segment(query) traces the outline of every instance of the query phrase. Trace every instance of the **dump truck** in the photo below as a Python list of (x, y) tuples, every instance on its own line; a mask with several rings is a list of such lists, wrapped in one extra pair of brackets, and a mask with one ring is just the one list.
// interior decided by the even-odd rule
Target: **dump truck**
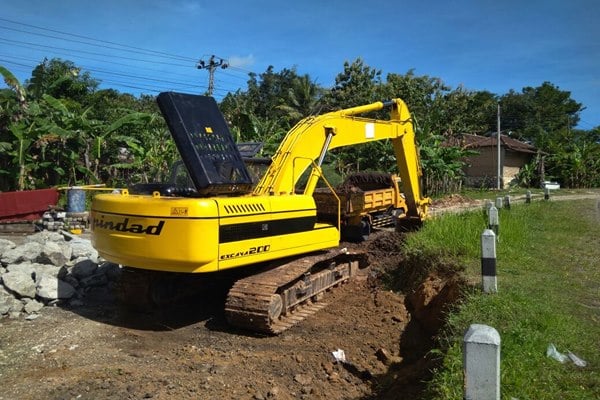
[(338, 198), (341, 206), (340, 211), (341, 233), (342, 239), (355, 242), (366, 240), (370, 235), (373, 228), (394, 227), (397, 223), (401, 223), (400, 217), (404, 214), (407, 208), (406, 201), (402, 192), (400, 178), (394, 174), (375, 172), (364, 172), (350, 174), (342, 184), (335, 188), (335, 196), (328, 187), (316, 188), (313, 196), (316, 202), (319, 216), (324, 220), (336, 221), (338, 217)]
[[(398, 219), (417, 224), (427, 217), (429, 199), (421, 195), (420, 169), (411, 116), (406, 105), (399, 98), (305, 118), (293, 127), (284, 138), (262, 177), (256, 183), (251, 177), (215, 100), (211, 97), (164, 91), (157, 96), (157, 101), (177, 147), (189, 178), (163, 183), (137, 184), (119, 192), (95, 195), (91, 209), (92, 243), (103, 258), (123, 266), (119, 298), (139, 301), (147, 298), (151, 301), (167, 293), (165, 274), (215, 274), (225, 271), (245, 270), (253, 273), (236, 281), (230, 289), (224, 306), (227, 321), (236, 327), (272, 334), (283, 332), (323, 306), (320, 300), (325, 292), (348, 280), (366, 265), (364, 255), (339, 248), (341, 217), (339, 201), (336, 220), (321, 216), (313, 195), (319, 181), (327, 182), (321, 167), (327, 152), (335, 148), (380, 140), (389, 139), (394, 149), (403, 186), (406, 210)], [(384, 108), (391, 109), (390, 120), (379, 120), (360, 116)]]

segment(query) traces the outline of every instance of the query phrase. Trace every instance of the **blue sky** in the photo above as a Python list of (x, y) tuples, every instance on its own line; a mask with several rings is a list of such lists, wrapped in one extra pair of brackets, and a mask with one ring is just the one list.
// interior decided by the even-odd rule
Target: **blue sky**
[(600, 125), (600, 10), (596, 0), (502, 0), (390, 1), (385, 2), (305, 0), (290, 1), (120, 0), (87, 1), (83, 0), (3, 0), (0, 21), (0, 62), (23, 80), (30, 76), (31, 69), (45, 57), (71, 60), (102, 81), (102, 87), (113, 87), (123, 92), (155, 94), (167, 90), (202, 93), (207, 89), (208, 73), (195, 67), (197, 61), (213, 54), (229, 61), (231, 67), (215, 73), (216, 98), (246, 85), (247, 73), (263, 73), (270, 64), (277, 70), (294, 67), (326, 88), (332, 86), (345, 61), (362, 58), (366, 64), (383, 72), (405, 73), (412, 68), (416, 74), (438, 77), (454, 88), (460, 85), (472, 90), (487, 90), (500, 95), (512, 89), (519, 91), (526, 86), (538, 86), (548, 81), (572, 93), (572, 98), (588, 107), (581, 115), (580, 128), (589, 129)]

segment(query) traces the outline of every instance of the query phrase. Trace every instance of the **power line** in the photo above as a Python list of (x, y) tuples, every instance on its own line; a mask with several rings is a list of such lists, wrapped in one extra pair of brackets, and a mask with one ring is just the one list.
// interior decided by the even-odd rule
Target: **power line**
[[(83, 63), (79, 65), (89, 71), (96, 72), (101, 72), (106, 74), (110, 74), (135, 78), (159, 82), (161, 81), (178, 85), (183, 86), (202, 88), (207, 88), (203, 85), (192, 84), (185, 82), (152, 78), (145, 76), (136, 75), (123, 73), (124, 72), (109, 71), (96, 68), (92, 68), (87, 66)], [(113, 62), (112, 61), (102, 60), (91, 58), (94, 61), (98, 61), (110, 64), (119, 65), (127, 67), (131, 67), (131, 65)], [(5, 55), (5, 57), (10, 57), (33, 62), (37, 64), (40, 62), (34, 59), (16, 56), (11, 56)], [(140, 67), (135, 68), (141, 68), (150, 71), (156, 72), (155, 69)], [(181, 76), (190, 76), (181, 74), (175, 74)], [(80, 57), (86, 59), (91, 59), (88, 57)], [(0, 42), (1, 41), (6, 39), (0, 38)], [(42, 46), (45, 47), (53, 47), (51, 46)], [(168, 75), (172, 75), (171, 71)], [(225, 83), (231, 83), (230, 81)]]
[(600, 126), (600, 124), (598, 125), (594, 125), (591, 123), (580, 118), (577, 125), (578, 126), (582, 123), (586, 125), (592, 129), (598, 126)]
[(148, 80), (149, 81), (164, 83), (172, 84), (182, 86), (189, 86), (199, 88), (205, 88), (206, 86), (191, 84), (184, 82), (180, 82), (161, 79), (147, 77), (129, 74), (108, 71), (100, 69), (86, 68), (90, 71), (95, 72), (104, 73), (117, 76)]
[(55, 46), (43, 45), (35, 43), (4, 38), (0, 36), (0, 41), (16, 44), (26, 45), (30, 46), (55, 50), (71, 51), (76, 52), (87, 54), (116, 58), (121, 59), (148, 63), (174, 66), (183, 67), (189, 67), (189, 65), (178, 64), (160, 61), (148, 60), (142, 59), (108, 54), (104, 53), (100, 53), (77, 49), (67, 48)]
[[(137, 75), (105, 70), (96, 68), (90, 68), (84, 64), (79, 65), (84, 69), (89, 71), (119, 76), (139, 79), (173, 84), (181, 86), (185, 86), (201, 88), (206, 88), (206, 86), (202, 85), (193, 84), (189, 82), (167, 80)], [(6, 57), (10, 57), (27, 61), (37, 62), (38, 61), (30, 58), (15, 56), (9, 56), (4, 54), (0, 54), (0, 56)]]
[[(115, 42), (98, 39), (82, 35), (66, 32), (56, 30), (19, 22), (3, 18), (0, 18), (0, 20), (18, 25), (25, 26), (45, 31), (52, 32), (93, 41), (122, 47), (128, 49), (136, 50), (173, 59), (178, 59), (184, 61), (188, 61), (195, 62), (193, 58), (176, 55), (158, 51), (140, 48), (141, 47), (132, 46)], [(38, 33), (28, 32), (24, 32), (37, 35), (52, 37), (48, 35), (43, 35)], [(101, 47), (103, 47), (92, 43), (84, 43)], [(1, 27), (5, 29), (12, 29), (5, 27)], [(62, 37), (58, 39), (65, 40)]]
[[(141, 90), (146, 90), (157, 93), (161, 91), (156, 89), (172, 90), (176, 87), (180, 88), (187, 88), (191, 91), (199, 89), (204, 89), (208, 86), (179, 81), (173, 81), (129, 74), (86, 67), (85, 65), (80, 65), (84, 70), (95, 72), (98, 80), (103, 83), (113, 83), (123, 87)], [(0, 62), (27, 68), (21, 70), (27, 72), (31, 71), (32, 67), (31, 65), (24, 64), (10, 60), (6, 55), (0, 54)], [(124, 82), (117, 79), (111, 78), (113, 76), (129, 78), (135, 79)], [(142, 86), (146, 81), (158, 82), (152, 83), (153, 88)], [(11, 56), (14, 58), (28, 61), (36, 61), (25, 57)], [(222, 89), (215, 90), (224, 94), (228, 93), (228, 90)], [(159, 85), (162, 83), (170, 84), (170, 86)], [(108, 78), (103, 77), (107, 74)], [(136, 83), (136, 81), (141, 83)]]
[[(108, 61), (105, 59), (100, 59), (91, 57), (87, 57), (79, 55), (77, 56), (81, 59), (95, 61), (103, 63), (109, 63), (107, 64), (122, 66), (132, 68), (130, 67), (134, 67), (130, 64), (119, 63), (112, 61)], [(0, 54), (2, 56), (15, 58), (33, 62), (37, 64), (41, 61), (36, 59), (21, 57), (13, 55)], [(188, 78), (191, 76), (188, 74), (183, 74), (169, 71), (169, 75), (176, 75)], [(156, 70), (151, 68), (140, 66), (136, 66), (135, 69), (140, 69), (147, 70), (152, 72), (156, 72)], [(62, 53), (58, 52), (57, 54), (64, 54), (68, 56), (72, 56), (72, 53)], [(83, 64), (82, 67), (87, 68)], [(18, 47), (23, 47), (22, 45)]]
[[(4, 41), (14, 46), (38, 50), (40, 48), (44, 49), (59, 50), (58, 52), (64, 54), (68, 56), (73, 56), (73, 53), (81, 53), (94, 55), (141, 62), (145, 63), (166, 65), (189, 68), (189, 65), (176, 64), (168, 62), (155, 61), (129, 57), (119, 56), (114, 56), (104, 53), (100, 53), (61, 47), (44, 45), (29, 42), (7, 39), (0, 37), (0, 41)], [(77, 56), (81, 58), (88, 59), (105, 63), (135, 68), (142, 68), (151, 71), (157, 71), (154, 69), (141, 67), (110, 61), (106, 59), (100, 60), (75, 54)], [(244, 79), (230, 74), (226, 75), (240, 79)], [(237, 85), (234, 82), (225, 82), (233, 85)], [(91, 68), (87, 68), (85, 69), (94, 70)], [(178, 74), (182, 76), (188, 76), (186, 75)], [(153, 78), (146, 78), (151, 80)]]
[[(0, 41), (14, 47), (34, 50), (42, 53), (44, 59), (52, 58), (52, 53), (62, 54), (69, 58), (73, 57), (95, 61), (114, 66), (121, 66), (127, 68), (143, 69), (147, 71), (164, 75), (165, 71), (158, 71), (154, 68), (135, 65), (126, 62), (146, 63), (153, 66), (160, 65), (181, 68), (189, 68), (193, 58), (143, 48), (71, 33), (15, 21), (1, 17), (0, 20), (14, 25), (54, 33), (48, 34), (12, 27), (0, 26), (0, 29), (57, 40), (116, 51), (126, 51), (154, 58), (150, 59), (120, 55), (61, 46), (40, 44), (27, 41), (0, 37)], [(78, 61), (79, 66), (86, 70), (100, 74), (101, 82), (110, 83), (104, 76), (111, 76), (131, 78), (141, 82), (152, 82), (153, 87), (156, 83), (164, 83), (181, 87), (194, 88), (199, 89), (207, 86), (176, 80), (164, 79), (128, 73), (122, 71), (91, 68)], [(212, 61), (215, 65), (211, 67), (210, 58), (205, 65), (210, 74), (212, 67), (212, 83), (209, 79), (209, 92), (227, 93), (231, 91), (238, 90), (240, 83), (221, 79), (217, 80), (221, 87), (217, 91), (214, 87), (215, 82), (214, 73), (216, 67), (224, 68), (229, 67), (228, 63), (223, 59), (215, 57)], [(4, 55), (6, 62), (16, 66), (34, 69), (39, 61), (13, 55)], [(150, 90), (130, 81), (126, 84), (116, 81), (112, 81), (124, 87), (146, 90)], [(223, 72), (223, 75), (238, 81), (247, 81), (247, 77)], [(190, 75), (170, 71), (168, 75), (178, 75), (186, 78)], [(251, 73), (239, 67), (230, 67), (234, 71)], [(33, 66), (21, 63), (20, 60), (28, 60), (34, 62)], [(172, 60), (190, 62), (190, 64), (173, 62), (163, 60)], [(101, 59), (85, 56), (88, 55), (102, 57)], [(114, 59), (125, 61), (120, 63)], [(230, 87), (224, 89), (223, 84)], [(84, 39), (75, 41), (73, 38)], [(68, 36), (63, 37), (54, 34)]]
[[(98, 45), (98, 44), (81, 41), (77, 41), (55, 36), (42, 34), (19, 29), (0, 26), (0, 29), (5, 29), (24, 33), (34, 35), (51, 38), (94, 46), (122, 51), (125, 49), (131, 49), (136, 50), (137, 53), (145, 55), (155, 55), (183, 61), (197, 62), (192, 58), (143, 48), (110, 41), (97, 39), (87, 36), (65, 32), (53, 29), (46, 28), (2, 18), (0, 20), (18, 25), (24, 26), (41, 30), (84, 39), (121, 47), (124, 49), (119, 48)], [(237, 66), (228, 65), (228, 68), (248, 74), (253, 72)], [(135, 59), (127, 57), (123, 57), (123, 58), (145, 62), (149, 62), (151, 61)], [(180, 64), (163, 63), (167, 65), (183, 66)], [(238, 78), (234, 75), (227, 74), (227, 75)], [(30, 43), (28, 44), (37, 45)]]
[(24, 67), (30, 68), (30, 66), (25, 64), (17, 63), (13, 61), (11, 61), (4, 59), (0, 59), (0, 61), (11, 64)]

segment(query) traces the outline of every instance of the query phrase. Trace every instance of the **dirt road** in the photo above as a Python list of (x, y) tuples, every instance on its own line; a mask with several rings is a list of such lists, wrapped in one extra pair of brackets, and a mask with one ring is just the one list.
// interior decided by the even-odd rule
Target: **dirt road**
[[(46, 307), (36, 320), (6, 319), (0, 320), (0, 399), (299, 399), (409, 398), (421, 389), (417, 380), (426, 365), (421, 359), (430, 334), (407, 310), (404, 296), (383, 289), (375, 277), (366, 278), (346, 284), (329, 294), (323, 299), (330, 305), (302, 323), (279, 336), (261, 336), (233, 329), (227, 325), (222, 311), (224, 299), (230, 283), (209, 284), (196, 296), (181, 304), (145, 313), (121, 310), (108, 289), (100, 288), (88, 294), (82, 305), (74, 308)], [(373, 254), (374, 273), (381, 265), (396, 266), (401, 262), (393, 251), (395, 241), (400, 240), (397, 234), (382, 231), (362, 245)], [(429, 302), (439, 291), (441, 281), (433, 279), (427, 286), (422, 301)], [(385, 393), (389, 383), (405, 376), (405, 387), (402, 393)], [(331, 352), (344, 349), (347, 363), (337, 363)]]

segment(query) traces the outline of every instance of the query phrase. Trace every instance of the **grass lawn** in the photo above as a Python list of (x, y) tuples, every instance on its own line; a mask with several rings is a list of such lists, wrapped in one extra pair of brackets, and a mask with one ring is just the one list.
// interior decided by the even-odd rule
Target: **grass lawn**
[[(502, 399), (600, 399), (600, 200), (582, 200), (578, 201), (539, 201), (515, 206), (510, 210), (501, 210), (499, 242), (497, 246), (498, 294), (484, 295), (480, 289), (480, 237), (486, 223), (481, 211), (443, 217), (427, 223), (422, 230), (409, 238), (406, 245), (409, 256), (424, 260), (443, 259), (465, 267), (464, 274), (477, 285), (467, 290), (465, 300), (448, 315), (448, 327), (440, 336), (440, 350), (435, 350), (444, 360), (429, 386), (427, 399), (463, 399), (462, 354), (462, 340), (465, 330), (473, 323), (486, 324), (497, 329), (501, 337), (501, 386)], [(571, 363), (562, 364), (546, 355), (546, 349), (552, 342), (561, 353), (572, 352), (589, 363), (586, 368), (580, 368)]]

